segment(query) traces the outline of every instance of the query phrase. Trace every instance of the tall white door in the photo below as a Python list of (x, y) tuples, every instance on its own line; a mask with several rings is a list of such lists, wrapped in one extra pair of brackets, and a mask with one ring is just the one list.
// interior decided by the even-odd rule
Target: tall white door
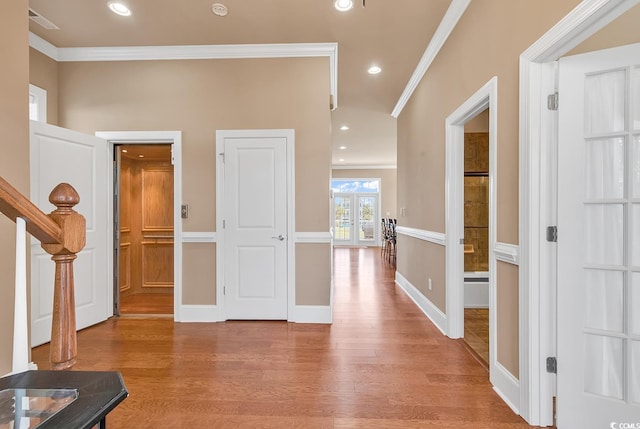
[(288, 244), (287, 187), (287, 137), (227, 135), (219, 131), (224, 155), (224, 271), (224, 283), (225, 293), (224, 310), (226, 319), (273, 319), (286, 320), (288, 315), (288, 292), (287, 269)]
[(640, 428), (640, 67), (640, 44), (565, 58), (560, 61), (558, 232), (558, 377), (557, 417), (559, 429), (588, 428)]
[[(81, 199), (75, 209), (86, 218), (86, 245), (74, 262), (76, 321), (77, 330), (104, 321), (109, 315), (111, 286), (107, 269), (109, 245), (108, 241), (107, 208), (108, 195), (107, 190), (107, 142), (96, 137), (38, 122), (32, 121), (30, 125), (30, 164), (31, 200), (47, 214), (56, 208), (47, 200), (52, 189), (61, 182), (70, 183), (77, 191)], [(37, 240), (32, 239), (31, 252), (31, 344), (35, 346), (50, 341), (53, 303), (53, 290), (55, 267), (50, 255), (44, 252)]]

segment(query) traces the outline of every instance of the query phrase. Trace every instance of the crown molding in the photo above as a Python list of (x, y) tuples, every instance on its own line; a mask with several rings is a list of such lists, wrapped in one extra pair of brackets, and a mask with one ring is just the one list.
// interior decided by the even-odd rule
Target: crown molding
[(639, 4), (638, 0), (584, 0), (568, 14), (524, 52), (521, 57), (533, 62), (547, 62), (557, 60), (561, 55), (565, 54), (609, 23), (616, 17), (621, 15), (635, 5)]
[(433, 61), (452, 32), (472, 0), (452, 0), (449, 7), (432, 38), (415, 70), (391, 114), (396, 120), (429, 68)]
[(53, 45), (32, 32), (29, 32), (29, 46), (38, 51), (51, 58), (56, 61), (59, 61), (59, 49)]
[(29, 33), (29, 45), (58, 62), (89, 62), (112, 61), (188, 60), (207, 59), (237, 59), (282, 58), (328, 57), (330, 69), (330, 90), (333, 102), (333, 109), (337, 108), (338, 74), (337, 68), (338, 48), (338, 43), (309, 43), (214, 45), (149, 46), (93, 47), (78, 47), (62, 48), (56, 47), (33, 33)]

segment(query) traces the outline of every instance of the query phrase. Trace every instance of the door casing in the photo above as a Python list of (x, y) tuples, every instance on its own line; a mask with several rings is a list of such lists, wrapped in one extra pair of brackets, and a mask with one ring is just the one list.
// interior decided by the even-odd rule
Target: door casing
[[(217, 249), (225, 249), (225, 230), (223, 225), (225, 214), (225, 203), (224, 196), (225, 192), (224, 167), (224, 138), (286, 138), (286, 145), (287, 217), (288, 221), (287, 228), (287, 321), (294, 321), (295, 307), (295, 169), (295, 131), (291, 129), (249, 129), (247, 130), (216, 130), (216, 237)], [(221, 321), (226, 320), (224, 307), (225, 256), (223, 251), (216, 251), (216, 302), (219, 309), (218, 315)]]
[(519, 376), (520, 400), (516, 407), (520, 415), (531, 425), (549, 426), (553, 424), (553, 397), (555, 393), (555, 376), (544, 371), (546, 358), (555, 355), (556, 326), (553, 319), (556, 263), (554, 244), (546, 242), (545, 227), (556, 224), (555, 199), (557, 184), (549, 168), (557, 142), (557, 119), (555, 113), (547, 110), (547, 96), (556, 91), (555, 61), (602, 28), (640, 2), (640, 0), (583, 0), (580, 4), (525, 51), (520, 55), (519, 132), (519, 301), (519, 339), (520, 372)]
[[(182, 220), (181, 215), (182, 193), (182, 138), (181, 131), (111, 131), (107, 132), (96, 132), (96, 135), (108, 141), (108, 155), (110, 160), (114, 160), (115, 146), (119, 144), (173, 144), (172, 155), (174, 167), (174, 206), (173, 210), (174, 224), (174, 321), (181, 321), (182, 289)], [(109, 189), (109, 195), (114, 195), (114, 168), (108, 168), (109, 178), (108, 183)], [(109, 199), (108, 212), (108, 225), (114, 225), (113, 212), (114, 214), (113, 199)], [(111, 284), (113, 284), (114, 269), (113, 252), (109, 253), (109, 274), (111, 278)], [(113, 250), (113, 238), (111, 234), (111, 247)]]

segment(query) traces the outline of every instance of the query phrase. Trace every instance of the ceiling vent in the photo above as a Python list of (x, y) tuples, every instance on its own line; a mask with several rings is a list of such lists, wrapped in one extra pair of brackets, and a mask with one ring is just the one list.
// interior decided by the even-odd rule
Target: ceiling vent
[(33, 9), (29, 8), (29, 19), (35, 22), (41, 26), (48, 30), (59, 30), (59, 27), (35, 11)]

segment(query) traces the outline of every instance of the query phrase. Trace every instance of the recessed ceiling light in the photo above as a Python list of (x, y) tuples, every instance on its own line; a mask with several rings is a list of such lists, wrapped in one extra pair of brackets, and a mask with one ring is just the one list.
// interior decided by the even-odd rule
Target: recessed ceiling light
[(344, 131), (349, 130), (349, 126), (345, 125), (344, 125), (340, 127), (340, 130)]
[(218, 3), (214, 3), (211, 8), (213, 13), (218, 16), (225, 17), (228, 13), (228, 9), (224, 4)]
[(132, 14), (130, 9), (123, 3), (118, 1), (109, 1), (108, 6), (112, 12), (122, 16), (129, 16)]
[(342, 157), (341, 159), (340, 157), (339, 162), (344, 162), (345, 161)]
[(348, 148), (345, 146), (340, 146), (339, 148), (340, 150), (344, 150)]
[(334, 5), (335, 9), (339, 11), (347, 11), (353, 8), (353, 0), (335, 0)]
[(122, 149), (123, 154), (124, 153), (127, 153), (129, 151), (126, 149)]
[(144, 155), (141, 154), (137, 156), (140, 158), (144, 158)]
[(378, 74), (383, 70), (378, 66), (373, 66), (368, 69), (368, 73), (374, 75)]

